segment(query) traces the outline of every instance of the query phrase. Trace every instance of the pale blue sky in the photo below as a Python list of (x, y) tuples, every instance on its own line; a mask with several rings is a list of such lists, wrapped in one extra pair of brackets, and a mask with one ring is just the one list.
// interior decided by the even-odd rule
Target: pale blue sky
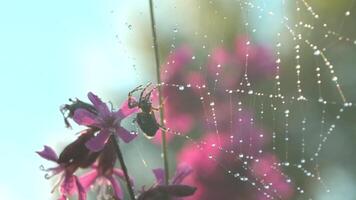
[(0, 152), (2, 156), (0, 168), (0, 189), (1, 199), (21, 200), (26, 199), (51, 199), (49, 182), (43, 178), (43, 173), (38, 169), (41, 163), (47, 166), (52, 166), (38, 157), (34, 152), (42, 148), (42, 144), (58, 145), (58, 141), (64, 142), (73, 138), (73, 132), (65, 129), (58, 109), (60, 105), (66, 102), (69, 97), (85, 97), (87, 90), (93, 90), (105, 97), (105, 94), (114, 91), (124, 90), (126, 95), (126, 86), (138, 83), (133, 76), (134, 72), (127, 54), (123, 53), (123, 48), (115, 37), (125, 26), (123, 15), (127, 15), (127, 10), (133, 9), (131, 4), (123, 4), (119, 1), (96, 1), (92, 0), (80, 1), (49, 1), (41, 0), (27, 1), (14, 0), (10, 1), (0, 1), (0, 84), (1, 96), (0, 111), (1, 131)]

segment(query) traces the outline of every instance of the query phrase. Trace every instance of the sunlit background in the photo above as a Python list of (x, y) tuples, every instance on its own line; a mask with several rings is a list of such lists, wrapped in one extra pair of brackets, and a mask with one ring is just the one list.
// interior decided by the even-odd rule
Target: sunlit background
[[(0, 87), (2, 95), (0, 105), (2, 130), (1, 134), (0, 151), (2, 158), (0, 169), (0, 189), (1, 199), (21, 200), (26, 199), (55, 199), (57, 195), (50, 193), (54, 181), (44, 179), (44, 173), (38, 169), (41, 164), (49, 165), (35, 153), (45, 144), (52, 146), (59, 150), (66, 144), (75, 138), (80, 127), (74, 126), (74, 130), (66, 129), (58, 107), (67, 102), (68, 98), (76, 97), (86, 100), (87, 91), (93, 91), (107, 101), (111, 101), (116, 105), (126, 98), (128, 91), (140, 84), (156, 81), (148, 5), (148, 1), (139, 0), (131, 1), (114, 0), (106, 1), (15, 1), (0, 1)], [(281, 66), (283, 77), (284, 94), (293, 93), (287, 90), (296, 83), (294, 41), (288, 35), (287, 30), (279, 20), (288, 15), (291, 21), (297, 24), (302, 21), (318, 28), (312, 29), (297, 27), (301, 34), (317, 42), (319, 46), (327, 48), (327, 56), (333, 64), (340, 84), (348, 100), (354, 103), (356, 99), (355, 80), (356, 48), (353, 41), (356, 37), (356, 14), (353, 0), (326, 2), (321, 0), (309, 2), (315, 12), (319, 13), (320, 21), (310, 17), (300, 0), (286, 4), (284, 0), (276, 1), (253, 0), (249, 1), (206, 1), (202, 0), (186, 1), (170, 0), (171, 1), (155, 0), (157, 27), (162, 64), (173, 49), (189, 44), (194, 51), (197, 60), (206, 58), (210, 51), (216, 47), (221, 46), (232, 49), (232, 44), (237, 37), (250, 36), (255, 44), (263, 44), (275, 51), (277, 33), (281, 33), (281, 50), (283, 59)], [(320, 200), (338, 199), (349, 200), (356, 199), (356, 160), (354, 155), (356, 151), (355, 119), (356, 111), (353, 106), (348, 111), (326, 143), (319, 159), (321, 175), (331, 193), (327, 192), (321, 183), (309, 183), (305, 174), (296, 180), (303, 185), (314, 198)], [(133, 176), (137, 177), (139, 186), (153, 182), (152, 168), (161, 166), (160, 147), (152, 144), (144, 137), (140, 136), (133, 146), (125, 146), (124, 150)], [(322, 76), (329, 80), (322, 89), (329, 98), (336, 102), (342, 102), (329, 74), (325, 71)], [(306, 54), (300, 59), (307, 72), (313, 73), (315, 62), (312, 51), (305, 46), (300, 49)], [(310, 102), (317, 104), (318, 91), (315, 85), (315, 76), (312, 81), (305, 77), (305, 93), (316, 97)], [(321, 116), (308, 109), (308, 124), (320, 124)], [(175, 166), (175, 156), (182, 141), (178, 141), (178, 145), (169, 150), (171, 165)], [(266, 12), (250, 8), (242, 2), (251, 2), (262, 7)], [(337, 112), (332, 110), (326, 118), (335, 117)], [(334, 30), (344, 36), (330, 34), (327, 30)], [(319, 133), (307, 132), (316, 135), (314, 139), (320, 142)], [(295, 12), (298, 6), (304, 9), (300, 12)], [(324, 23), (328, 23), (328, 29), (322, 29)], [(289, 145), (301, 145), (299, 140)], [(299, 129), (291, 134), (300, 132), (300, 125), (296, 125)], [(273, 17), (268, 17), (269, 11), (273, 12)], [(329, 39), (324, 39), (325, 33), (329, 34)], [(202, 61), (201, 68), (208, 68)], [(247, 22), (250, 29), (245, 30)], [(284, 152), (278, 152), (281, 158)], [(351, 41), (344, 41), (347, 36)], [(276, 52), (272, 51), (274, 57)]]

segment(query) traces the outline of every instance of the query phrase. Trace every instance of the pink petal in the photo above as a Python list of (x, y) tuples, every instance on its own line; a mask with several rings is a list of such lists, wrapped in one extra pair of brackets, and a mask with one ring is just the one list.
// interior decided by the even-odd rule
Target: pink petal
[(124, 128), (120, 126), (121, 127), (116, 128), (116, 132), (119, 137), (126, 143), (128, 143), (134, 139), (137, 135), (136, 133), (130, 132), (128, 131)]
[(94, 107), (98, 110), (100, 114), (104, 115), (108, 115), (110, 112), (110, 111), (106, 103), (103, 102), (98, 96), (91, 92), (89, 92), (88, 95), (89, 100), (93, 103)]
[(91, 92), (90, 92), (87, 94), (88, 98), (96, 108), (102, 105), (103, 104), (105, 104), (98, 96)]
[(155, 176), (157, 184), (162, 185), (164, 182), (165, 178), (165, 174), (164, 169), (160, 168), (156, 168), (158, 169), (154, 169), (152, 170)]
[(61, 195), (58, 200), (67, 200), (67, 197), (65, 195)]
[(45, 145), (44, 148), (44, 150), (35, 152), (40, 155), (42, 158), (55, 162), (57, 162), (58, 158), (58, 157), (54, 150), (50, 147)]
[(76, 191), (75, 185), (76, 186), (74, 175), (67, 174), (63, 174), (64, 178), (64, 179), (60, 186), (60, 190), (61, 194), (65, 196), (69, 196), (75, 193)]
[(76, 109), (74, 113), (73, 119), (77, 124), (87, 126), (94, 125), (96, 122), (96, 118), (95, 114), (92, 113), (84, 109)]
[(78, 178), (75, 176), (75, 181), (77, 189), (78, 195), (78, 200), (86, 200), (86, 192), (82, 185), (81, 184)]
[(186, 164), (181, 164), (176, 171), (176, 173), (173, 179), (172, 184), (180, 184), (187, 176), (191, 174), (192, 170), (191, 166), (190, 166)]
[(87, 142), (85, 143), (86, 147), (92, 151), (97, 152), (101, 150), (102, 150), (105, 145), (107, 141), (110, 136), (110, 131), (107, 129), (102, 129), (98, 134), (98, 135), (94, 137)]
[(120, 185), (115, 179), (113, 176), (109, 176), (111, 177), (108, 177), (109, 181), (110, 181), (113, 188), (115, 192), (116, 197), (120, 199), (123, 199), (123, 193)]
[(98, 176), (98, 173), (96, 169), (94, 169), (90, 171), (83, 175), (79, 178), (80, 180), (81, 185), (82, 185), (85, 190), (88, 190), (91, 185), (93, 185), (93, 184)]
[[(114, 168), (113, 173), (121, 179), (121, 180), (126, 181), (125, 175), (124, 174), (122, 170), (117, 168)], [(132, 178), (130, 177), (129, 176), (131, 184), (132, 185), (134, 185), (134, 182)]]
[[(128, 100), (125, 100), (121, 105), (119, 109), (115, 114), (122, 119), (131, 115), (132, 114), (136, 113), (140, 110), (139, 109), (138, 107), (133, 108), (129, 108), (128, 105)], [(134, 97), (131, 98), (135, 99)]]

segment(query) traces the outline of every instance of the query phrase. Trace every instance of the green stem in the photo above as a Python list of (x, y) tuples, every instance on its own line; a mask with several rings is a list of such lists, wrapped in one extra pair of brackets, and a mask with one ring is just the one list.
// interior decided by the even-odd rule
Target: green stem
[[(151, 25), (153, 41), (155, 58), (157, 82), (161, 84), (160, 69), (159, 55), (158, 48), (157, 37), (155, 20), (154, 15), (153, 0), (149, 0), (150, 9), (150, 13)], [(167, 153), (168, 155), (167, 148), (166, 133), (163, 129), (161, 130), (162, 134), (162, 150), (164, 163), (165, 177), (165, 184), (168, 185), (169, 175), (169, 169), (168, 160)], [(163, 126), (164, 122), (164, 110), (162, 106), (160, 109), (160, 122)], [(161, 87), (158, 87), (159, 99), (159, 103), (161, 106), (163, 101), (162, 98), (162, 92)]]
[(128, 173), (128, 171), (124, 161), (122, 153), (118, 144), (118, 142), (115, 136), (114, 135), (110, 136), (112, 137), (113, 143), (115, 147), (115, 150), (117, 154), (122, 170), (124, 174), (127, 186), (127, 187), (131, 200), (136, 200), (135, 197), (135, 196)]

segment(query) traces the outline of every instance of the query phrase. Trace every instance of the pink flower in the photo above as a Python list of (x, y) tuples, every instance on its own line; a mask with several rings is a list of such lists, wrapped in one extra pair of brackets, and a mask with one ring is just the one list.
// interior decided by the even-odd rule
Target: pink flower
[(96, 136), (88, 141), (86, 145), (89, 149), (96, 152), (101, 150), (105, 145), (107, 141), (111, 134), (115, 134), (127, 143), (134, 139), (138, 135), (131, 133), (121, 126), (121, 120), (138, 111), (138, 109), (132, 109), (128, 108), (128, 102), (126, 101), (123, 103), (118, 111), (113, 111), (109, 110), (108, 106), (103, 102), (97, 96), (90, 92), (89, 91), (88, 96), (89, 100), (91, 101), (95, 109), (96, 113), (94, 113), (90, 110), (83, 108), (79, 108), (74, 111), (73, 119), (77, 124), (92, 127), (98, 128), (100, 131)]
[[(261, 145), (257, 143), (254, 147), (256, 141), (251, 142), (252, 147), (250, 147), (249, 142), (245, 141), (246, 145), (240, 147), (239, 141), (234, 141), (225, 133), (220, 134), (220, 136), (215, 133), (209, 133), (201, 141), (205, 143), (201, 149), (198, 149), (196, 144), (188, 144), (178, 156), (178, 161), (187, 163), (192, 166), (194, 172), (182, 182), (185, 184), (194, 185), (199, 189), (193, 196), (186, 198), (190, 200), (211, 200), (222, 199), (226, 200), (243, 199), (249, 200), (256, 199), (260, 200), (267, 199), (264, 192), (271, 196), (276, 198), (287, 199), (292, 196), (292, 186), (283, 177), (279, 168), (275, 168), (271, 169), (272, 163), (277, 162), (276, 158), (268, 154), (262, 153), (258, 151)], [(254, 133), (244, 131), (239, 135), (240, 139), (244, 135), (253, 135)], [(262, 188), (260, 192), (256, 187)], [(219, 143), (222, 149), (219, 151)], [(267, 184), (269, 189), (264, 188)], [(250, 182), (254, 182), (255, 186)]]
[(192, 49), (187, 45), (177, 48), (172, 54), (171, 53), (167, 59), (166, 63), (162, 68), (161, 73), (162, 79), (164, 82), (168, 82), (172, 80), (176, 80), (180, 73), (184, 68), (191, 61), (192, 55)]
[(191, 174), (192, 170), (188, 165), (183, 164), (178, 167), (178, 168), (174, 177), (170, 180), (168, 185), (164, 185), (165, 176), (164, 171), (162, 168), (154, 169), (153, 172), (155, 176), (157, 185), (153, 187), (146, 191), (143, 191), (139, 197), (138, 200), (157, 200), (168, 199), (177, 200), (182, 199), (179, 197), (185, 197), (190, 196), (194, 194), (196, 190), (196, 188), (188, 185), (182, 185), (181, 183), (185, 178)]
[(80, 182), (85, 190), (87, 190), (96, 183), (100, 188), (98, 195), (98, 199), (100, 199), (106, 195), (105, 191), (108, 186), (112, 186), (114, 191), (114, 195), (116, 199), (123, 199), (123, 192), (121, 187), (116, 178), (117, 177), (124, 181), (125, 181), (125, 177), (122, 170), (114, 167), (116, 160), (116, 154), (113, 142), (116, 142), (110, 138), (105, 146), (101, 152), (97, 162), (98, 163), (93, 165), (93, 169), (88, 172), (80, 177)]
[(45, 159), (56, 163), (58, 166), (51, 168), (46, 169), (42, 167), (40, 168), (49, 173), (44, 176), (48, 179), (56, 175), (61, 174), (60, 180), (58, 184), (55, 188), (60, 185), (61, 200), (65, 200), (69, 196), (73, 195), (74, 193), (78, 193), (78, 199), (82, 200), (86, 200), (86, 195), (85, 191), (78, 178), (73, 174), (79, 167), (84, 168), (91, 165), (94, 162), (98, 155), (98, 153), (92, 152), (85, 147), (85, 143), (94, 136), (95, 129), (88, 129), (79, 136), (77, 140), (68, 145), (61, 153), (59, 157), (52, 148), (48, 146), (44, 146), (44, 150), (37, 152), (41, 157)]
[[(241, 37), (237, 37), (235, 41), (235, 50), (234, 54), (236, 59), (236, 62), (245, 67), (246, 58), (246, 54), (248, 54), (247, 66), (248, 74), (252, 78), (259, 78), (263, 77), (266, 78), (270, 77), (275, 74), (275, 58), (272, 54), (272, 50), (266, 46), (259, 44), (253, 44), (246, 35)], [(251, 44), (247, 45), (249, 41)]]
[[(173, 176), (170, 184), (176, 185), (174, 184), (179, 184), (188, 176), (192, 173), (192, 169), (189, 165), (185, 164), (180, 164), (182, 165), (179, 165), (174, 176)], [(160, 168), (156, 168), (158, 169), (153, 169), (153, 172), (155, 176), (157, 184), (162, 185), (163, 185), (165, 178), (165, 176), (164, 169)]]

